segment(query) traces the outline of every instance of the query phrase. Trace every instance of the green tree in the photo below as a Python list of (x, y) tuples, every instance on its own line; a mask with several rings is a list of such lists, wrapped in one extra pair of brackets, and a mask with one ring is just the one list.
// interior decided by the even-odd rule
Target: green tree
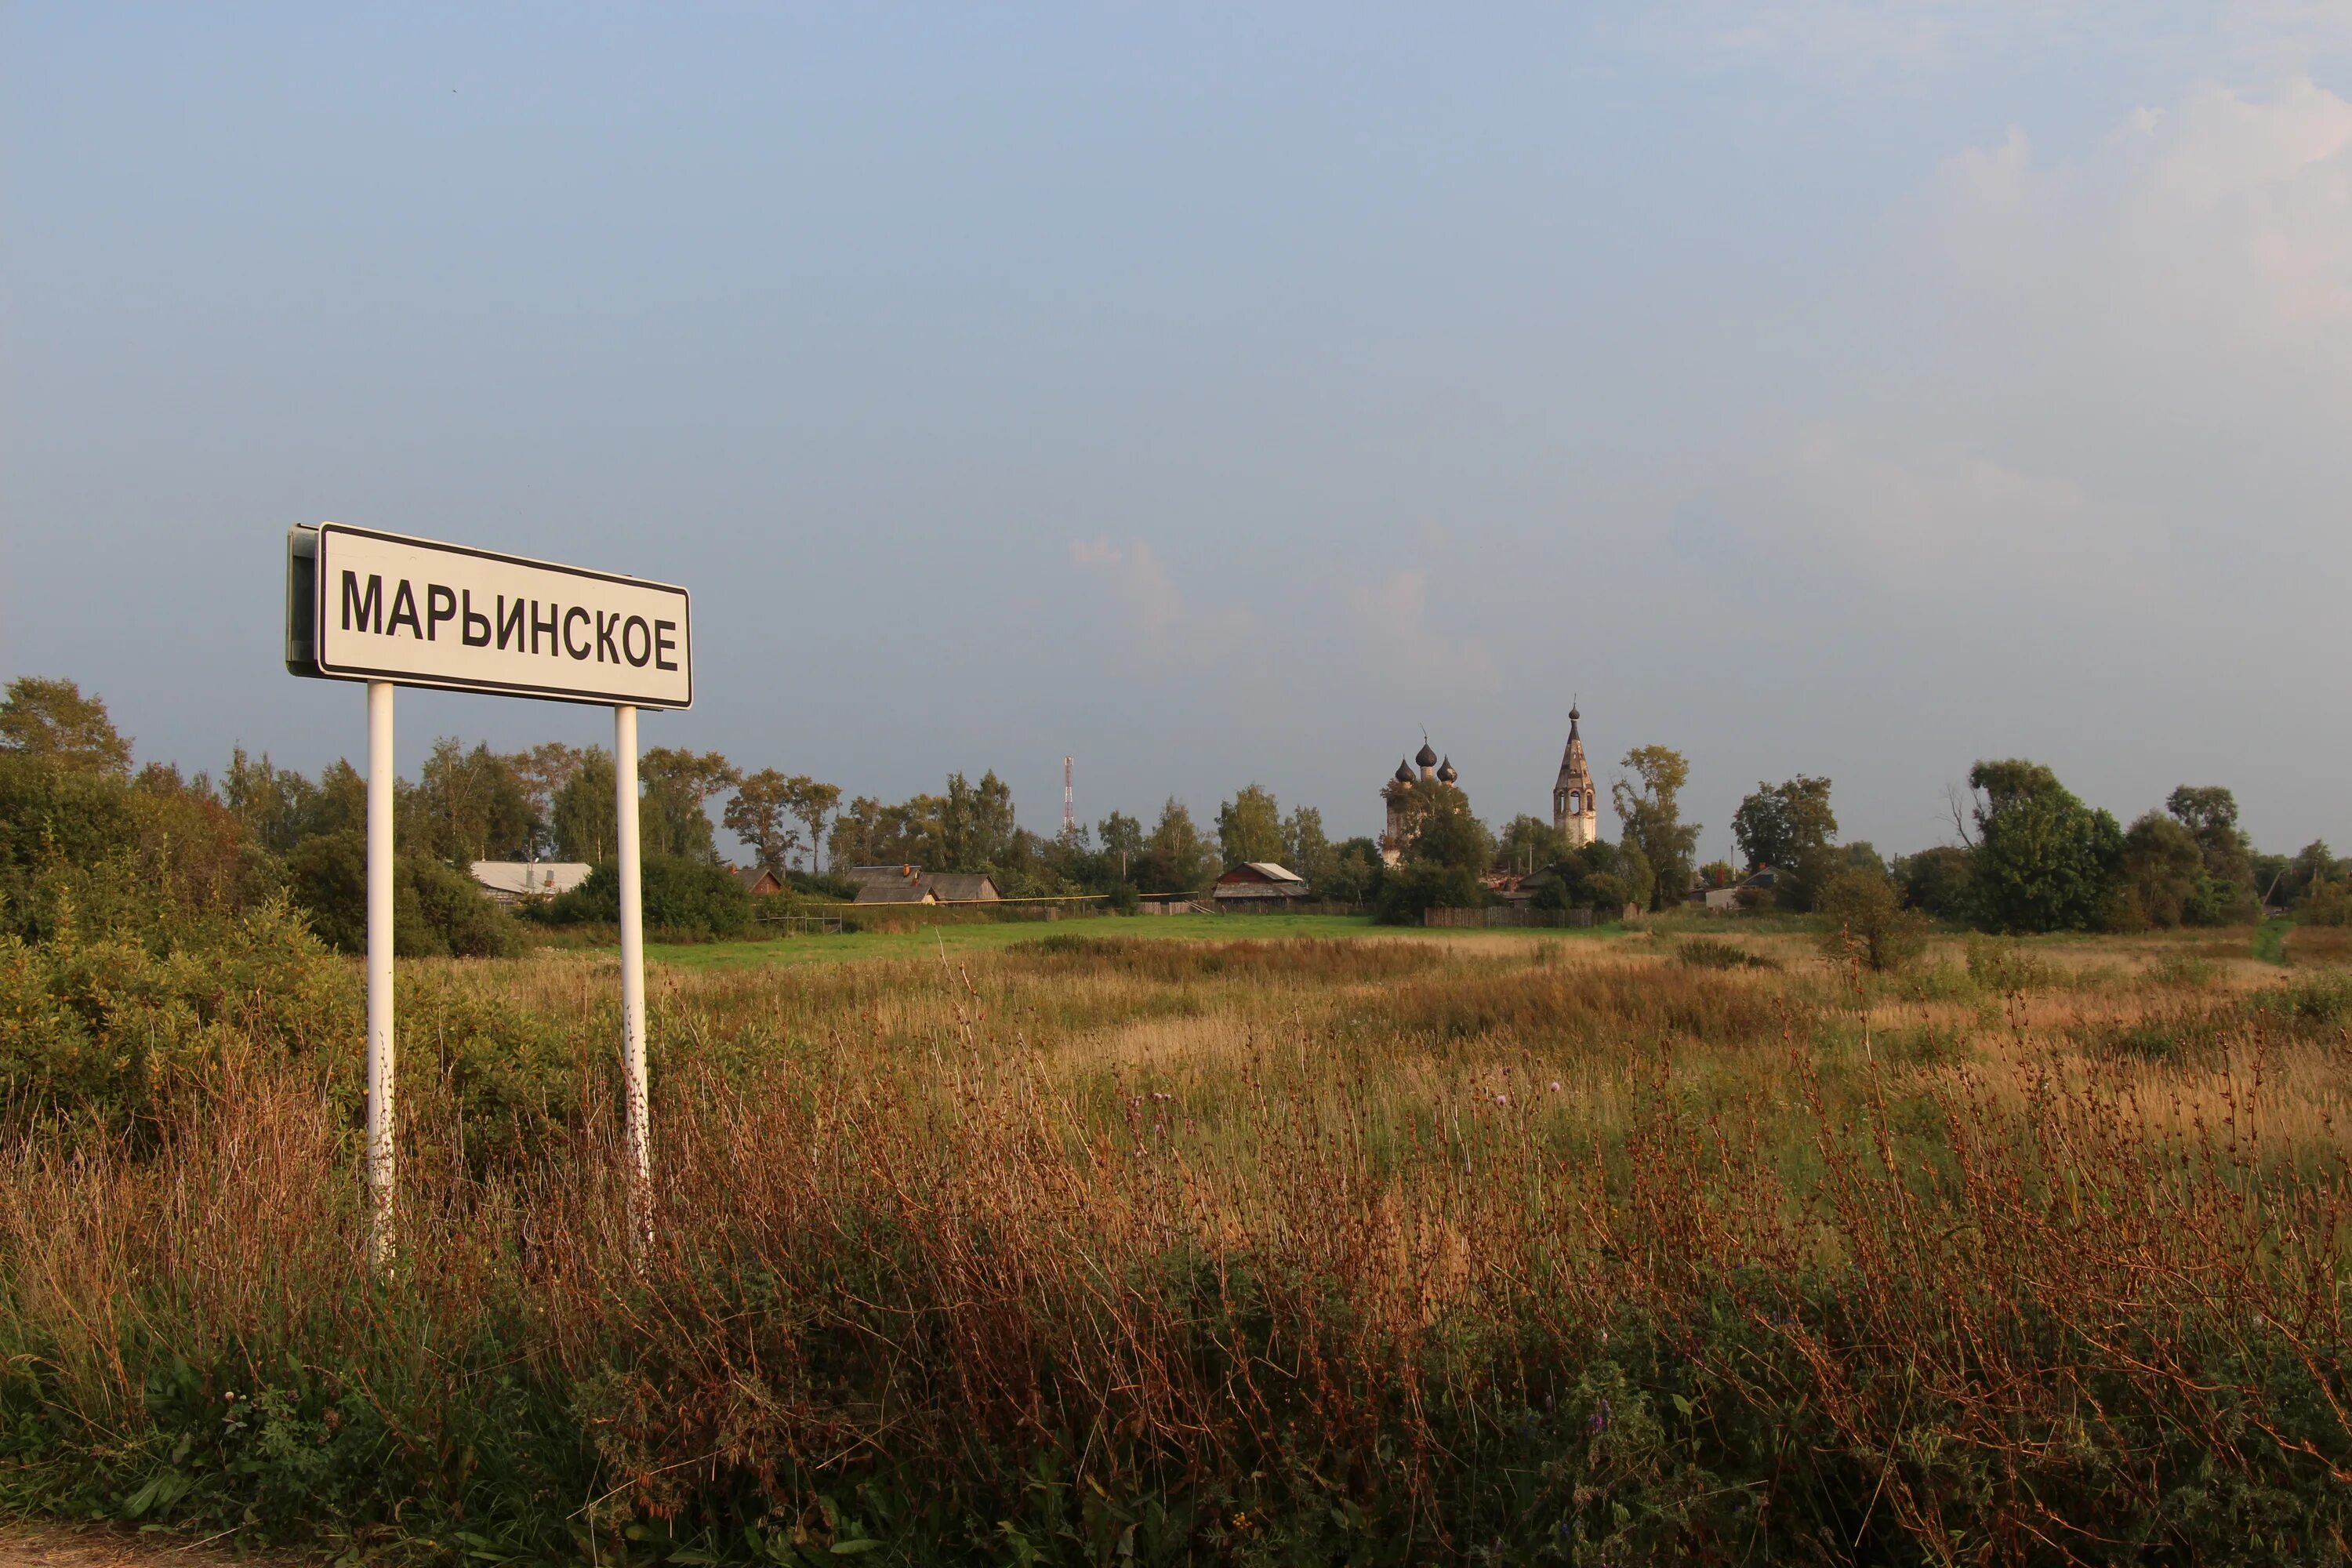
[(1367, 837), (1356, 837), (1331, 847), (1328, 868), (1314, 888), (1318, 897), (1360, 906), (1373, 896), (1385, 869), (1378, 841)]
[(1830, 803), (1832, 781), (1801, 774), (1778, 785), (1759, 782), (1758, 789), (1744, 798), (1732, 818), (1732, 832), (1749, 871), (1795, 868), (1803, 854), (1833, 843), (1839, 828)]
[(555, 798), (577, 773), (587, 754), (583, 749), (560, 742), (547, 742), (508, 756), (509, 767), (526, 796), (535, 822), (532, 848), (534, 858), (553, 852), (552, 821)]
[(1458, 788), (1434, 784), (1416, 787), (1416, 796), (1427, 792), (1413, 815), (1417, 826), (1401, 858), (1407, 865), (1441, 865), (1467, 871), (1475, 879), (1490, 867), (1496, 857), (1496, 840), (1475, 816), (1465, 793)]
[(1146, 844), (1146, 834), (1139, 819), (1115, 810), (1097, 824), (1097, 836), (1105, 857), (1115, 861), (1121, 879), (1131, 882), (1143, 859)]
[(1894, 868), (1908, 906), (1939, 921), (1966, 921), (1973, 909), (1970, 882), (1971, 857), (1967, 849), (1954, 846), (1939, 846), (1897, 860)]
[(1325, 832), (1318, 808), (1303, 805), (1295, 808), (1281, 824), (1281, 863), (1306, 879), (1318, 896), (1325, 896), (1324, 889), (1336, 868), (1337, 858)]
[(847, 806), (836, 814), (827, 841), (828, 861), (837, 870), (844, 866), (874, 865), (886, 863), (876, 852), (886, 808), (878, 796), (856, 796)]
[(736, 784), (740, 773), (719, 752), (696, 753), (681, 749), (660, 747), (648, 749), (640, 762), (640, 831), (642, 854), (718, 861), (709, 803), (716, 795)]
[(1166, 802), (1158, 822), (1144, 843), (1143, 851), (1132, 879), (1144, 890), (1155, 892), (1196, 892), (1207, 887), (1217, 875), (1216, 853), (1204, 839), (1186, 806), (1171, 796)]
[(1459, 789), (1432, 783), (1416, 786), (1412, 816), (1416, 825), (1398, 866), (1381, 875), (1375, 894), (1375, 918), (1386, 923), (1417, 924), (1430, 908), (1479, 908), (1490, 900), (1481, 878), (1496, 855), (1495, 840), (1474, 813), (1465, 795)]
[(2026, 760), (1979, 761), (1969, 774), (1978, 835), (1970, 872), (1977, 923), (1997, 932), (2030, 932), (2090, 929), (2101, 922), (2113, 894), (2122, 852), (2123, 830), (2109, 812), (2089, 808), (2061, 784), (2050, 768)]
[(1250, 862), (1280, 862), (1285, 852), (1280, 809), (1274, 795), (1254, 781), (1219, 808), (1216, 832), (1226, 868)]
[(2222, 786), (2179, 786), (2167, 799), (2166, 810), (2191, 834), (2198, 846), (2205, 874), (2200, 891), (2184, 910), (2184, 920), (2190, 924), (2210, 925), (2252, 921), (2260, 917), (2251, 845), (2239, 822), (2239, 809), (2232, 792)]
[(1857, 960), (1874, 972), (1892, 972), (1906, 966), (1925, 950), (1927, 927), (1925, 918), (1903, 906), (1898, 888), (1883, 871), (1855, 866), (1831, 878), (1821, 889), (1817, 904), (1823, 922), (1823, 946), (1832, 958)]
[(817, 781), (809, 775), (793, 775), (785, 781), (785, 806), (788, 812), (806, 827), (812, 872), (818, 870), (817, 857), (818, 847), (824, 842), (824, 824), (837, 807), (841, 795), (840, 786)]
[(722, 825), (753, 850), (755, 862), (782, 879), (789, 868), (792, 852), (799, 843), (798, 834), (790, 826), (791, 782), (776, 769), (764, 769), (742, 777), (723, 813)]
[(456, 738), (442, 738), (432, 749), (415, 784), (402, 792), (399, 829), (404, 848), (459, 865), (478, 859), (527, 858), (536, 840), (538, 824), (526, 790), (507, 759), (478, 743), (468, 752)]
[(83, 695), (74, 680), (23, 677), (10, 681), (0, 702), (0, 751), (42, 760), (68, 771), (92, 773), (127, 781), (131, 759), (131, 742), (113, 727), (102, 699)]
[(616, 769), (612, 754), (599, 746), (585, 749), (568, 778), (554, 794), (550, 816), (550, 827), (559, 857), (567, 861), (597, 864), (611, 858), (615, 849), (617, 827)]
[(2124, 834), (2118, 868), (2119, 886), (2105, 923), (2118, 930), (2178, 927), (2208, 903), (2204, 858), (2192, 831), (2173, 816), (2149, 811), (2135, 821)]
[(318, 829), (315, 823), (319, 789), (296, 770), (276, 768), (266, 752), (256, 762), (238, 745), (220, 783), (222, 802), (267, 850), (284, 856)]
[(1612, 786), (1612, 804), (1623, 827), (1626, 843), (1639, 850), (1652, 875), (1648, 908), (1656, 909), (1681, 899), (1689, 883), (1701, 826), (1681, 822), (1677, 796), (1688, 779), (1688, 764), (1680, 753), (1660, 744), (1629, 750), (1622, 762), (1639, 782), (1619, 779)]
[(2352, 883), (2339, 877), (2320, 877), (2311, 881), (2294, 901), (2291, 910), (2297, 922), (2304, 925), (2341, 927), (2352, 924)]
[(1564, 836), (1556, 830), (1549, 820), (1524, 813), (1511, 819), (1499, 837), (1495, 863), (1497, 868), (1528, 876), (1555, 866), (1567, 858), (1570, 851)]
[(1010, 787), (991, 770), (974, 785), (961, 772), (950, 775), (940, 818), (941, 844), (946, 864), (939, 868), (962, 872), (992, 872), (1004, 868), (1013, 858), (1017, 826)]
[(896, 805), (886, 805), (877, 797), (858, 796), (835, 817), (828, 844), (829, 863), (835, 868), (866, 865), (911, 865), (938, 869), (949, 868), (945, 848), (944, 813), (947, 802), (940, 796), (919, 795)]

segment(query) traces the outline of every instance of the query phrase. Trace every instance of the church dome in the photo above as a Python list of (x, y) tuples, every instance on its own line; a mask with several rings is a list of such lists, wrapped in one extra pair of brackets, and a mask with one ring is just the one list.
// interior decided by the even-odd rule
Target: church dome
[(1393, 776), (1395, 781), (1402, 784), (1412, 784), (1413, 777), (1410, 763), (1401, 760), (1399, 767)]
[(1448, 784), (1455, 784), (1459, 776), (1457, 772), (1451, 763), (1450, 757), (1441, 763), (1437, 775), (1440, 781)]
[(1415, 763), (1425, 769), (1434, 766), (1439, 761), (1438, 755), (1425, 740), (1423, 745), (1414, 758)]

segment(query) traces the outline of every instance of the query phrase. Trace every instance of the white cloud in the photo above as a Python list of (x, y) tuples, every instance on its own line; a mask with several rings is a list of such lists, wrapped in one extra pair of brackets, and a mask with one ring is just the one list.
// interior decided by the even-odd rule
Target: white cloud
[(1645, 8), (1627, 28), (1654, 49), (1707, 69), (1757, 68), (1853, 91), (1915, 90), (1970, 68), (2043, 68), (2077, 57), (2108, 65), (2127, 58), (2155, 70), (2225, 67), (2252, 79), (2273, 79), (2352, 55), (2352, 4), (2345, 0), (2230, 0), (2164, 14), (2126, 0), (1673, 0)]
[(2143, 547), (2161, 540), (2163, 521), (2097, 496), (2072, 479), (2022, 471), (1985, 454), (1920, 443), (1899, 452), (1886, 440), (1825, 425), (1808, 432), (1748, 479), (1744, 497), (1769, 527), (1826, 569), (1853, 574), (1900, 600), (1984, 604), (2012, 597), (2028, 602), (2061, 598), (2076, 612), (2099, 599), (2142, 606), (2174, 596), (2179, 587), (2164, 551)]
[(1432, 625), (1428, 605), (1428, 574), (1421, 569), (1398, 570), (1377, 582), (1358, 586), (1349, 595), (1349, 606), (1361, 659), (1393, 688), (1435, 695), (1486, 694), (1500, 685), (1496, 660), (1482, 640), (1447, 635)]
[(2303, 79), (2263, 100), (2210, 86), (2192, 92), (2173, 110), (2138, 110), (2086, 157), (2074, 163), (2040, 163), (2024, 132), (2013, 130), (2000, 145), (1960, 153), (1942, 172), (1940, 236), (1963, 303), (2055, 334), (2051, 342), (2078, 351), (2087, 331), (2144, 360), (2149, 353), (2260, 356), (2265, 369), (2281, 360), (2319, 374), (2339, 396), (2352, 391), (2352, 103)]
[(1074, 564), (1101, 581), (1109, 589), (1134, 652), (1150, 662), (1165, 666), (1209, 664), (1250, 633), (1255, 621), (1244, 605), (1200, 606), (1189, 602), (1157, 553), (1142, 540), (1115, 545), (1108, 537), (1072, 542), (1069, 554)]

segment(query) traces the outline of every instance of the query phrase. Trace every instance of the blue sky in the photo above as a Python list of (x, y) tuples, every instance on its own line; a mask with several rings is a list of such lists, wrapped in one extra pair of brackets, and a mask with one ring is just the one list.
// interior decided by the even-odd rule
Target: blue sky
[[(1544, 809), (1573, 695), (1598, 762), (1653, 741), (1685, 750), (1708, 853), (1756, 780), (1829, 773), (1848, 833), (1903, 850), (1948, 836), (1944, 794), (1977, 756), (2028, 754), (2127, 817), (2184, 782), (2231, 784), (2263, 845), (2352, 844), (2352, 729), (2341, 722), (2352, 533), (2352, 6), (894, 7), (803, 5), (115, 7), (19, 3), (0, 11), (0, 672), (71, 675), (105, 695), (142, 756), (216, 767), (234, 741), (310, 770), (364, 744), (361, 694), (278, 668), (282, 530), (326, 517), (672, 579), (697, 592), (698, 708), (645, 733), (894, 798), (993, 766), (1047, 831), (1069, 752), (1087, 817), (1183, 796), (1201, 813), (1253, 779), (1349, 832), (1373, 828), (1379, 784), (1426, 727), (1490, 819)], [(404, 760), (450, 732), (508, 745), (609, 735), (597, 710), (411, 692), (400, 700)]]

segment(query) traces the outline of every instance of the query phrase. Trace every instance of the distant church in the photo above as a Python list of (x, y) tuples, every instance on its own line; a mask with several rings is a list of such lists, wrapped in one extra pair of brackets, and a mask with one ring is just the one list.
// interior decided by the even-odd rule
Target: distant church
[[(1423, 784), (1458, 789), (1459, 773), (1448, 758), (1441, 758), (1425, 739), (1421, 750), (1408, 762), (1403, 760), (1380, 791), (1385, 808), (1385, 826), (1379, 843), (1383, 862), (1395, 866), (1419, 828), (1406, 805), (1415, 789)], [(1570, 731), (1552, 795), (1553, 825), (1571, 849), (1598, 840), (1598, 800), (1580, 731), (1580, 712), (1571, 705)]]
[(1579, 730), (1580, 714), (1573, 703), (1570, 713), (1570, 728), (1553, 793), (1553, 824), (1572, 849), (1597, 841), (1597, 797)]
[[(1406, 804), (1418, 784), (1425, 783), (1446, 788), (1458, 788), (1458, 773), (1448, 758), (1442, 759), (1426, 740), (1411, 764), (1402, 760), (1397, 770), (1380, 791), (1385, 805), (1385, 827), (1379, 843), (1384, 864), (1392, 867), (1400, 863), (1403, 849), (1417, 833), (1419, 825), (1412, 820)], [(1417, 778), (1412, 767), (1415, 763), (1420, 769)]]

